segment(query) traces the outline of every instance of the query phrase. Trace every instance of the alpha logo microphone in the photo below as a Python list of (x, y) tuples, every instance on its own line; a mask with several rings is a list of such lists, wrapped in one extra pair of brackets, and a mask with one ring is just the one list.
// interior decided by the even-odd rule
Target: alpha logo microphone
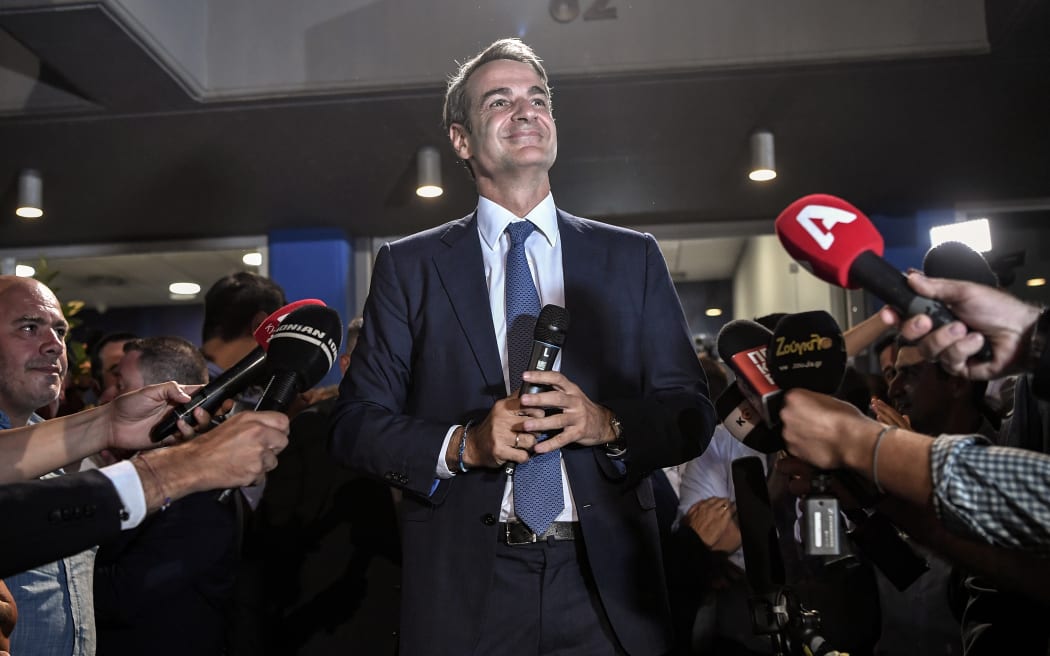
[[(882, 237), (863, 213), (844, 200), (829, 195), (815, 194), (797, 200), (786, 208), (776, 219), (776, 232), (782, 244), (791, 256), (824, 281), (846, 288), (863, 288), (875, 294), (905, 317), (924, 314), (930, 317), (935, 330), (957, 319), (940, 301), (919, 296), (908, 286), (906, 277), (882, 257), (884, 246)], [(987, 340), (975, 359), (985, 361), (991, 358), (991, 348)]]
[[(814, 204), (805, 206), (797, 215), (796, 220), (801, 227), (812, 237), (819, 247), (826, 251), (830, 249), (834, 243), (834, 235), (832, 231), (835, 225), (840, 223), (847, 224), (851, 223), (857, 218), (856, 214), (839, 208)], [(816, 225), (819, 220), (820, 226)]]

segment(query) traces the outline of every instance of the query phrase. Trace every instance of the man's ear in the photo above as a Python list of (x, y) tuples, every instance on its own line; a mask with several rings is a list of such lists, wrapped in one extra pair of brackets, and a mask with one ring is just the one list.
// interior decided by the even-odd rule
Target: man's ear
[(469, 142), (469, 134), (464, 126), (458, 123), (453, 123), (449, 128), (449, 138), (455, 153), (462, 160), (466, 161), (470, 159), (471, 153)]
[(250, 328), (248, 332), (249, 335), (253, 335), (255, 331), (269, 315), (265, 312), (259, 311), (252, 316)]

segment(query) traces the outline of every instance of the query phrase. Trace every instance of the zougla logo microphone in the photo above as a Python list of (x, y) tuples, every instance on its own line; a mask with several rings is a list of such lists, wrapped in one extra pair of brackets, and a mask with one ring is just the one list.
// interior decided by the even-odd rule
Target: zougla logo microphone
[[(863, 288), (873, 293), (906, 317), (925, 314), (931, 318), (935, 330), (957, 319), (940, 301), (918, 295), (907, 285), (907, 277), (883, 258), (884, 240), (866, 216), (848, 202), (830, 195), (815, 194), (801, 198), (790, 205), (776, 218), (775, 227), (780, 241), (791, 256), (824, 281), (846, 288)], [(974, 358), (984, 361), (991, 359), (991, 348), (987, 341)]]
[(178, 406), (151, 430), (150, 437), (153, 442), (158, 442), (177, 432), (177, 423), (180, 418), (189, 425), (194, 427), (197, 423), (192, 411), (199, 407), (213, 414), (226, 400), (235, 396), (251, 385), (262, 380), (266, 365), (266, 351), (273, 335), (284, 318), (297, 309), (308, 306), (325, 306), (324, 302), (317, 299), (304, 299), (286, 305), (269, 315), (256, 329), (253, 334), (258, 346), (245, 357), (195, 393), (187, 403)]

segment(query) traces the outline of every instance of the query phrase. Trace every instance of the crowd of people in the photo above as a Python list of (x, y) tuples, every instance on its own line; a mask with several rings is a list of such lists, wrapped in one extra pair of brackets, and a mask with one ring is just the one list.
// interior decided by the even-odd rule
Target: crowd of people
[[(92, 344), (93, 407), (44, 420), (39, 411), (56, 406), (66, 381), (68, 324), (52, 291), (34, 279), (0, 276), (0, 493), (5, 538), (0, 543), (0, 654), (95, 654), (774, 654), (770, 635), (757, 632), (745, 542), (748, 517), (738, 511), (732, 463), (756, 456), (766, 473), (785, 581), (808, 609), (819, 611), (827, 643), (855, 654), (913, 654), (1047, 653), (1049, 633), (1039, 620), (1050, 601), (1050, 464), (1046, 399), (1050, 398), (1050, 314), (985, 284), (909, 274), (915, 292), (944, 302), (959, 319), (935, 330), (927, 316), (902, 317), (887, 307), (844, 334), (844, 349), (858, 363), (870, 351), (879, 371), (868, 379), (851, 368), (835, 396), (802, 389), (785, 390), (777, 423), (784, 449), (755, 452), (723, 426), (713, 403), (734, 381), (717, 358), (697, 354), (669, 273), (652, 236), (571, 215), (556, 205), (548, 178), (559, 145), (547, 73), (535, 53), (519, 39), (502, 39), (462, 64), (449, 82), (443, 115), (451, 146), (477, 184), (478, 208), (466, 216), (380, 248), (362, 318), (349, 322), (339, 387), (307, 391), (285, 414), (253, 411), (261, 389), (250, 386), (213, 415), (200, 410), (158, 446), (148, 432), (168, 411), (257, 348), (254, 330), (287, 302), (277, 283), (243, 271), (219, 279), (207, 292), (200, 346), (174, 336), (107, 335)], [(826, 470), (854, 473), (833, 477), (847, 549), (836, 557), (806, 555), (799, 528), (800, 498), (825, 490)], [(891, 523), (893, 542), (923, 564), (905, 585), (860, 535), (877, 522)], [(553, 367), (538, 370), (534, 353), (552, 329), (566, 339)], [(572, 317), (556, 327), (535, 325), (544, 305), (565, 307)], [(990, 361), (973, 358), (986, 341), (993, 348)], [(773, 330), (782, 314), (757, 318)]]

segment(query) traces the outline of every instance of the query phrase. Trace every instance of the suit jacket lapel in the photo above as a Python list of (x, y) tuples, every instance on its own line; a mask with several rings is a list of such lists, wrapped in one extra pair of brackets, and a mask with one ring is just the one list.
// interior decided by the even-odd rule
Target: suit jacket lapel
[(448, 246), (447, 250), (435, 256), (433, 260), (443, 287), (486, 385), (496, 399), (506, 396), (502, 364), (495, 338), (482, 258), (475, 214), (452, 224), (441, 237), (442, 242)]
[(592, 392), (597, 381), (591, 379), (589, 373), (594, 371), (591, 349), (599, 347), (587, 337), (589, 327), (593, 330), (596, 317), (601, 316), (593, 310), (593, 304), (597, 302), (608, 302), (608, 294), (601, 289), (610, 282), (604, 278), (609, 255), (604, 243), (594, 238), (593, 232), (576, 217), (559, 210), (559, 233), (562, 240), (562, 258), (566, 307), (570, 315), (570, 327), (565, 347), (562, 353), (561, 371), (588, 393)]

